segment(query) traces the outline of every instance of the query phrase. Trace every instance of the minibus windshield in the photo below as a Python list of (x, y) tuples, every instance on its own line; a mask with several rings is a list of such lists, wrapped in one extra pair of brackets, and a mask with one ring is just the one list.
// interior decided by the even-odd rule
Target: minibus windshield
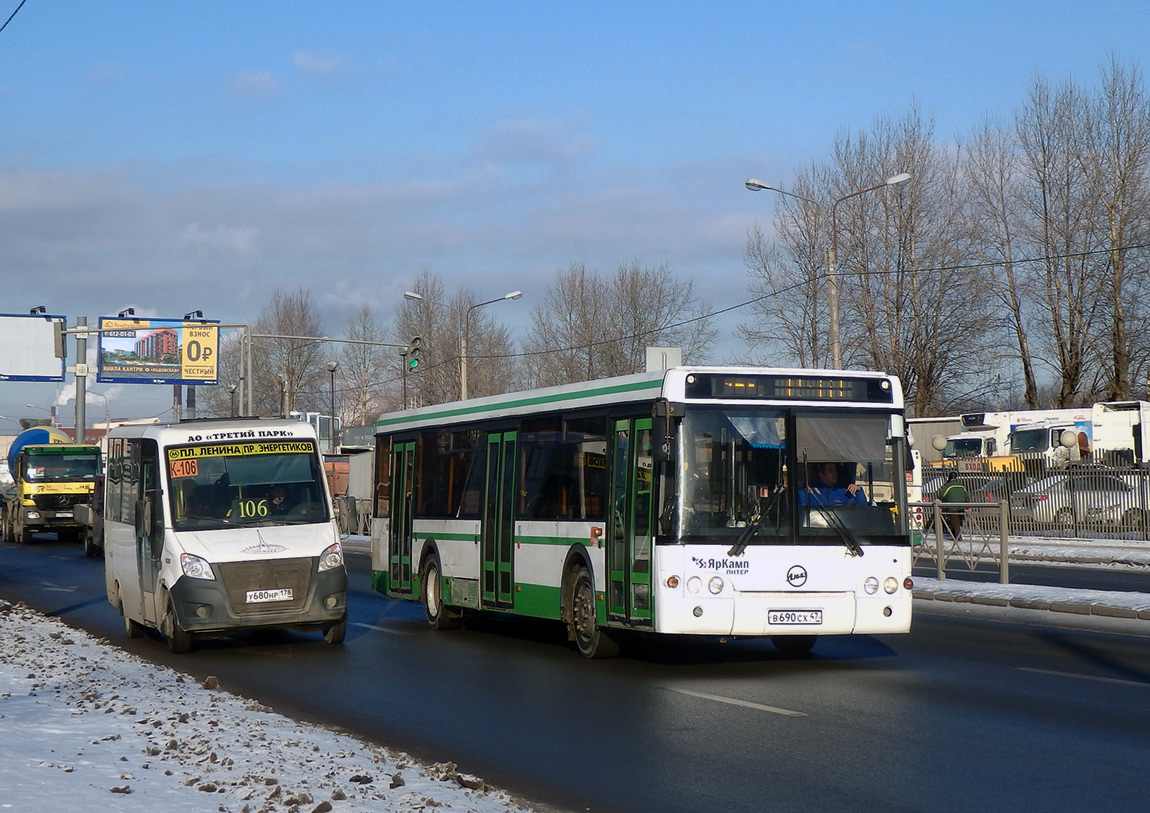
[(311, 439), (253, 443), (199, 444), (171, 447), (166, 450), (166, 462), (170, 484), (169, 497), (173, 526), (177, 530), (208, 530), (236, 526), (297, 524), (327, 522), (330, 518), (322, 479), (324, 475)]

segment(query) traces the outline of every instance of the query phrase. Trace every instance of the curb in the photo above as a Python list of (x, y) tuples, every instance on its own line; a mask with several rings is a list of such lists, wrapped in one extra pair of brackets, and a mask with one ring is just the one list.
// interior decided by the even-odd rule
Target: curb
[(1040, 610), (1080, 615), (1092, 615), (1104, 617), (1143, 620), (1150, 621), (1150, 595), (1138, 594), (1141, 606), (1122, 606), (1094, 601), (1068, 601), (1062, 598), (1050, 600), (1030, 597), (1009, 598), (1001, 595), (985, 595), (965, 593), (922, 593), (915, 589), (914, 600), (967, 603), (998, 607), (1013, 607), (1025, 609)]

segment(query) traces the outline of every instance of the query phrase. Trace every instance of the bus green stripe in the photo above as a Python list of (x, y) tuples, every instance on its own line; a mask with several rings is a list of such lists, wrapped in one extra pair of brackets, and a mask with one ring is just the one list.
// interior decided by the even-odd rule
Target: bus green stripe
[(663, 385), (663, 378), (657, 378), (608, 386), (583, 389), (516, 399), (490, 404), (470, 406), (466, 405), (452, 407), (438, 411), (424, 412), (419, 414), (401, 413), (393, 418), (381, 418), (377, 421), (376, 428), (384, 428), (416, 423), (431, 422), (447, 418), (481, 414), (488, 411), (513, 409), (545, 405), (559, 404), (565, 401), (577, 400), (621, 393), (631, 393), (647, 390), (659, 392)]

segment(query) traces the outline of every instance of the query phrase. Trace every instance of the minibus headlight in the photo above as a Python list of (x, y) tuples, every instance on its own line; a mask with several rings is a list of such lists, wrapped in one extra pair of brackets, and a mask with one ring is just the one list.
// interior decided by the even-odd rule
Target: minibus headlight
[(318, 570), (322, 572), (343, 566), (344, 562), (341, 544), (337, 542), (333, 544), (324, 550), (319, 559)]
[(180, 557), (180, 562), (182, 571), (185, 576), (192, 578), (208, 580), (216, 579), (210, 565), (205, 559), (190, 553), (183, 553)]

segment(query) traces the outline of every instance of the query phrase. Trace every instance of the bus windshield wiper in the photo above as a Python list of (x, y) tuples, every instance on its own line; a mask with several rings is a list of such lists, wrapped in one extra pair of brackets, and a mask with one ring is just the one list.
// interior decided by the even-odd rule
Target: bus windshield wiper
[(828, 519), (828, 524), (835, 529), (844, 545), (852, 555), (860, 557), (864, 555), (864, 550), (855, 537), (833, 510), (828, 510), (831, 506), (812, 506), (820, 509), (824, 517)]

